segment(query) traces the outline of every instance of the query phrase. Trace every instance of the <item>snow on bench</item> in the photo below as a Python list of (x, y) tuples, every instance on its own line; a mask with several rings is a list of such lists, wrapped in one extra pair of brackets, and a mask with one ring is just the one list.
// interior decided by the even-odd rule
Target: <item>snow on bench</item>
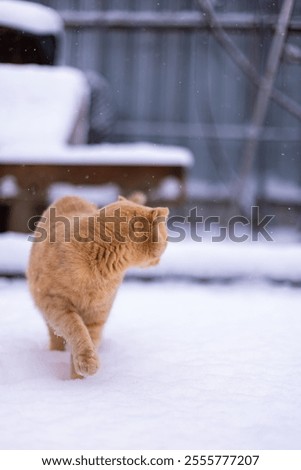
[(6, 147), (17, 142), (20, 147), (31, 145), (43, 146), (54, 145), (60, 145), (68, 143), (85, 143), (87, 134), (90, 91), (86, 80), (82, 72), (76, 69), (68, 67), (55, 67), (32, 65), (22, 65), (0, 64), (0, 99), (1, 103), (0, 112), (0, 148), (2, 156), (6, 151)]
[(190, 167), (193, 163), (193, 157), (190, 150), (182, 147), (161, 145), (144, 142), (132, 143), (113, 144), (107, 143), (96, 145), (59, 146), (42, 144), (38, 145), (27, 144), (9, 145), (0, 148), (0, 163), (4, 162), (8, 164), (31, 164), (82, 165), (107, 165), (118, 166), (122, 165), (131, 166), (171, 166)]
[(63, 29), (63, 22), (58, 13), (47, 7), (33, 3), (25, 2), (24, 1), (2, 0), (0, 3), (0, 25), (15, 29), (22, 30), (34, 34), (55, 34), (60, 33)]
[[(66, 194), (88, 195), (94, 202), (101, 205), (108, 202), (108, 190), (110, 196), (120, 194), (128, 195), (132, 191), (139, 190), (146, 193), (150, 201), (165, 201), (169, 204), (183, 202), (186, 196), (186, 169), (193, 164), (192, 154), (188, 149), (179, 147), (158, 145), (147, 143), (133, 143), (129, 144), (104, 144), (88, 146), (43, 146), (37, 147), (29, 145), (17, 146), (7, 146), (0, 150), (0, 196), (1, 194), (1, 180), (4, 185), (8, 174), (15, 179), (15, 195), (10, 203), (11, 207), (7, 224), (8, 230), (26, 231), (28, 219), (37, 214), (37, 207), (46, 207), (50, 201)], [(78, 194), (77, 188), (82, 192)], [(87, 185), (91, 187), (89, 191)]]

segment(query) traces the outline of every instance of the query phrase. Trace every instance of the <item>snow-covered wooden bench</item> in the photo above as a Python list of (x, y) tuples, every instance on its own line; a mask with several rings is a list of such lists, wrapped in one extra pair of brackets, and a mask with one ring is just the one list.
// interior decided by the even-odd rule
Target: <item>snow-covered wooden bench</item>
[[(183, 148), (146, 143), (86, 145), (89, 96), (89, 90), (84, 76), (80, 71), (67, 67), (50, 67), (31, 65), (0, 65), (0, 97), (1, 101), (0, 114), (0, 196), (4, 205), (10, 206), (7, 228), (11, 230), (22, 231), (26, 230), (28, 218), (39, 213), (49, 201), (49, 190), (54, 183), (70, 183), (74, 185), (101, 185), (113, 182), (124, 195), (134, 190), (144, 190), (153, 200), (163, 195), (166, 200), (181, 201), (185, 195), (185, 174), (192, 161), (192, 156), (189, 150)], [(14, 177), (15, 191), (14, 195), (1, 191), (1, 184), (7, 176)]]
[(8, 175), (13, 176), (18, 187), (18, 191), (13, 199), (10, 199), (11, 209), (8, 225), (8, 230), (25, 231), (28, 219), (39, 212), (49, 201), (49, 190), (54, 183), (69, 183), (82, 186), (93, 185), (105, 185), (110, 182), (117, 185), (121, 193), (125, 195), (135, 190), (145, 191), (150, 200), (156, 201), (164, 199), (167, 203), (184, 201), (185, 197), (185, 183), (186, 171), (192, 162), (192, 156), (189, 150), (184, 148), (158, 145), (147, 143), (134, 143), (132, 144), (107, 144), (78, 146), (52, 147), (40, 147), (6, 148), (4, 153), (0, 151), (0, 180)]

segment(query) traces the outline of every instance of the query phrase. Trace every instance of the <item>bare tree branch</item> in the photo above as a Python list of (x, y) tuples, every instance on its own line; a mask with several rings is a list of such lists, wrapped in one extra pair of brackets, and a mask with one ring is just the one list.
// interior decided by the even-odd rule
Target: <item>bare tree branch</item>
[(273, 86), (279, 66), (283, 49), (287, 35), (287, 27), (290, 20), (295, 0), (284, 0), (277, 24), (275, 32), (269, 52), (265, 72), (260, 83), (257, 95), (251, 120), (251, 134), (246, 142), (242, 158), (242, 163), (237, 186), (234, 196), (236, 200), (240, 200), (242, 204), (246, 195), (245, 187), (252, 168), (258, 147), (259, 139), (263, 126), (273, 88)]
[[(255, 85), (259, 87), (262, 79), (254, 67), (232, 40), (219, 23), (217, 16), (209, 0), (196, 0), (202, 11), (207, 17), (208, 24), (209, 24), (216, 39), (227, 52), (231, 58), (236, 64)], [(272, 89), (270, 96), (278, 105), (300, 120), (301, 120), (301, 106), (282, 92)]]

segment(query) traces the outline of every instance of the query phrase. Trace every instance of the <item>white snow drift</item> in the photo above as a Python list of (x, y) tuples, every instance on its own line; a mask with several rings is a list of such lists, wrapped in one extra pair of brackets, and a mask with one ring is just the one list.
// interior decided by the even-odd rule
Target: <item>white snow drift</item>
[(301, 291), (296, 289), (270, 287), (266, 285), (202, 286), (177, 283), (125, 283), (121, 288), (105, 331), (104, 340), (100, 350), (102, 366), (98, 374), (85, 380), (69, 381), (69, 352), (48, 352), (46, 326), (31, 302), (24, 281), (0, 281), (0, 288), (0, 393), (1, 449), (300, 449), (301, 326), (299, 308), (301, 301)]

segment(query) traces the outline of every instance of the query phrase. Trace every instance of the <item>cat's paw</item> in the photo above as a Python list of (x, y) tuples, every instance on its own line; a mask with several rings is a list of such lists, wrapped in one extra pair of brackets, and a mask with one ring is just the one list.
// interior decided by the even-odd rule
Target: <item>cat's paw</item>
[(92, 375), (96, 373), (99, 367), (99, 360), (97, 355), (94, 350), (89, 349), (77, 355), (73, 355), (73, 361), (74, 369), (75, 373), (82, 377), (86, 377)]

